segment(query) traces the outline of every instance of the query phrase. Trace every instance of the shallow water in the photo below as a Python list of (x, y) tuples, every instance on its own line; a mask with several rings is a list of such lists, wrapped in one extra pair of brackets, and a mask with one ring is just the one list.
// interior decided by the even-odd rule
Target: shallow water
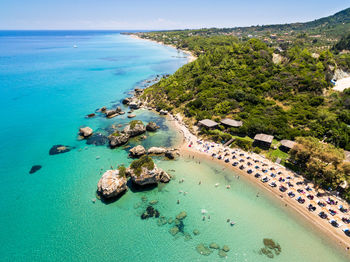
[[(207, 257), (199, 255), (195, 248), (198, 244), (215, 242), (222, 246), (226, 244), (232, 249), (228, 254), (229, 261), (271, 261), (257, 252), (263, 247), (262, 239), (267, 237), (275, 240), (282, 246), (282, 253), (274, 258), (275, 261), (346, 261), (334, 249), (289, 216), (264, 194), (256, 198), (256, 188), (232, 177), (233, 173), (223, 171), (220, 166), (181, 159), (176, 161), (163, 161), (156, 159), (157, 164), (176, 176), (176, 180), (164, 186), (142, 192), (130, 190), (116, 202), (107, 205), (98, 201), (94, 204), (96, 186), (102, 172), (117, 165), (130, 163), (127, 150), (120, 148), (111, 150), (104, 146), (85, 145), (85, 141), (76, 140), (79, 126), (88, 125), (95, 129), (102, 129), (114, 124), (126, 124), (129, 120), (125, 115), (109, 120), (99, 117), (87, 120), (84, 116), (105, 105), (110, 107), (120, 102), (132, 88), (140, 85), (142, 80), (151, 78), (158, 74), (172, 73), (186, 62), (186, 58), (179, 58), (176, 50), (149, 42), (134, 39), (111, 32), (0, 32), (0, 106), (3, 116), (0, 132), (2, 140), (0, 149), (1, 199), (1, 240), (0, 251), (3, 261), (94, 261), (102, 259), (124, 261), (212, 261), (221, 260), (216, 251)], [(169, 219), (184, 209), (188, 215), (184, 220), (184, 231), (192, 234), (192, 239), (186, 241), (180, 232), (175, 238), (168, 232), (173, 225), (157, 226), (157, 219), (140, 220), (140, 216), (148, 204), (141, 201), (143, 195), (149, 200), (160, 200), (154, 207)], [(146, 147), (174, 144), (177, 134), (167, 126), (165, 119), (145, 110), (136, 111), (137, 118), (145, 122), (156, 121), (162, 128), (157, 133), (147, 134), (148, 138), (143, 141), (131, 140), (130, 146), (141, 143)], [(49, 149), (57, 143), (74, 147), (70, 152), (52, 156), (48, 154)], [(201, 209), (207, 209), (211, 217), (202, 222)], [(28, 173), (33, 165), (42, 165), (41, 169), (32, 175)], [(237, 224), (231, 228), (226, 221), (228, 217)], [(197, 228), (201, 233), (196, 237), (191, 232)], [(230, 191), (223, 187), (228, 183), (232, 184)], [(177, 182), (184, 177), (185, 183)], [(185, 196), (180, 190), (188, 192)], [(218, 182), (220, 187), (213, 187)]]

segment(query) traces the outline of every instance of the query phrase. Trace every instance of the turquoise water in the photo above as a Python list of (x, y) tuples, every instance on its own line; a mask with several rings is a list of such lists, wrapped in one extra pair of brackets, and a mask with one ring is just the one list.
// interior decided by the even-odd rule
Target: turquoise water
[[(272, 260), (279, 261), (347, 261), (335, 249), (294, 219), (260, 191), (261, 197), (256, 198), (256, 189), (242, 179), (235, 179), (233, 174), (216, 165), (180, 159), (176, 161), (164, 161), (156, 159), (157, 164), (176, 176), (175, 180), (164, 186), (142, 192), (129, 191), (118, 201), (107, 205), (100, 202), (92, 203), (98, 181), (103, 171), (122, 163), (127, 164), (131, 161), (123, 148), (111, 150), (104, 146), (86, 145), (84, 141), (77, 141), (77, 132), (80, 126), (88, 125), (95, 129), (105, 128), (113, 124), (126, 124), (128, 120), (125, 115), (109, 120), (98, 117), (89, 120), (83, 117), (101, 106), (111, 106), (118, 103), (133, 88), (140, 85), (142, 80), (151, 78), (158, 74), (172, 73), (187, 61), (174, 49), (120, 35), (115, 32), (0, 32), (0, 108), (3, 115), (0, 132), (2, 140), (0, 150), (1, 198), (0, 207), (1, 225), (1, 239), (0, 252), (2, 261), (97, 261), (102, 259), (108, 261), (221, 261), (216, 251), (207, 257), (199, 255), (195, 249), (198, 244), (216, 242), (221, 246), (225, 244), (229, 246), (228, 261), (272, 261), (258, 253), (264, 237), (273, 238), (282, 246), (282, 253)], [(155, 206), (166, 218), (173, 217), (184, 209), (189, 216), (184, 220), (184, 231), (191, 234), (192, 239), (187, 240), (179, 233), (175, 238), (168, 232), (172, 225), (159, 226), (156, 219), (141, 220), (140, 216), (147, 204), (141, 201), (142, 197), (160, 202)], [(147, 147), (154, 145), (171, 145), (177, 139), (177, 134), (167, 126), (164, 118), (145, 110), (136, 112), (137, 118), (145, 122), (156, 121), (162, 129), (155, 134), (147, 134), (148, 138), (141, 142), (134, 140), (129, 145), (141, 143)], [(49, 156), (48, 152), (53, 144), (69, 145), (76, 148), (65, 154)], [(29, 171), (32, 165), (43, 165), (42, 169), (30, 176)], [(201, 209), (207, 209), (211, 217), (202, 222)], [(226, 222), (227, 217), (233, 219), (237, 224), (231, 228)], [(201, 231), (197, 237), (191, 233), (194, 229)], [(232, 185), (230, 191), (223, 187), (228, 183)], [(177, 182), (184, 177), (185, 183)], [(178, 191), (188, 192), (186, 196)], [(215, 188), (217, 181), (221, 186)]]

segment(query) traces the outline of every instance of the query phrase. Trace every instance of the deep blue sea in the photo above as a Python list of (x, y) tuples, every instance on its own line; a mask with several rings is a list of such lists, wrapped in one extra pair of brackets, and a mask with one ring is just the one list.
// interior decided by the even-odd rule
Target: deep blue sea
[[(1, 31), (0, 36), (0, 110), (2, 114), (0, 133), (0, 190), (1, 194), (0, 207), (0, 261), (222, 261), (215, 249), (210, 256), (202, 256), (196, 250), (196, 245), (214, 243), (230, 246), (227, 261), (272, 261), (259, 253), (263, 238), (272, 238), (282, 246), (282, 253), (272, 260), (277, 261), (346, 261), (335, 248), (262, 192), (260, 199), (255, 198), (258, 189), (243, 179), (234, 179), (235, 174), (214, 164), (203, 162), (200, 166), (194, 161), (182, 158), (175, 161), (155, 160), (157, 164), (174, 175), (176, 179), (168, 184), (148, 191), (138, 192), (129, 190), (117, 203), (105, 204), (98, 200), (94, 203), (97, 182), (104, 171), (121, 164), (130, 164), (127, 148), (110, 149), (106, 146), (89, 145), (77, 139), (79, 127), (87, 125), (102, 132), (111, 125), (123, 125), (129, 121), (125, 115), (110, 119), (99, 117), (87, 119), (86, 115), (103, 106), (114, 107), (135, 87), (143, 87), (146, 80), (162, 74), (173, 73), (187, 62), (186, 55), (172, 48), (109, 31)], [(130, 146), (141, 143), (145, 146), (171, 146), (178, 137), (163, 118), (147, 110), (138, 110), (135, 117), (145, 122), (156, 121), (162, 129), (154, 134), (147, 134), (147, 139), (143, 141), (132, 140)], [(158, 200), (156, 207), (167, 220), (185, 209), (188, 215), (184, 222), (184, 233), (174, 237), (168, 232), (173, 225), (164, 225), (156, 219), (141, 220), (140, 216), (150, 200)], [(65, 145), (73, 147), (70, 152), (57, 155), (48, 155), (52, 145)], [(207, 209), (211, 216), (210, 220), (202, 221), (201, 209)], [(33, 165), (42, 165), (41, 169), (32, 175), (28, 173)], [(230, 227), (226, 222), (227, 218), (235, 219), (237, 225)], [(193, 229), (199, 229), (200, 235), (193, 235)], [(178, 184), (178, 178), (185, 178), (185, 183)], [(231, 184), (231, 190), (226, 190), (225, 184)], [(218, 181), (222, 187), (213, 187)], [(199, 179), (203, 184), (198, 186)]]

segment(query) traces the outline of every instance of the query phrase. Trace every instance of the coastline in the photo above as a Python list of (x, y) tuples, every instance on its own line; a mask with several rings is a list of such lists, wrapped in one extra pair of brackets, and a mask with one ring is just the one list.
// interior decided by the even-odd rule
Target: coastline
[[(334, 229), (328, 221), (320, 219), (317, 211), (313, 212), (309, 212), (305, 206), (298, 203), (294, 198), (290, 198), (279, 191), (278, 188), (273, 188), (268, 185), (268, 183), (263, 183), (258, 179), (253, 176), (253, 174), (248, 175), (246, 171), (241, 170), (237, 167), (232, 166), (230, 163), (226, 163), (222, 160), (217, 159), (206, 153), (197, 150), (192, 147), (188, 147), (189, 144), (199, 139), (189, 131), (185, 125), (176, 117), (169, 115), (168, 117), (168, 121), (172, 127), (176, 129), (178, 133), (182, 136), (182, 143), (178, 144), (177, 146), (182, 157), (190, 155), (194, 157), (194, 159), (214, 162), (221, 165), (226, 169), (232, 170), (235, 174), (239, 174), (243, 179), (253, 186), (266, 192), (276, 204), (290, 214), (301, 223), (307, 227), (310, 226), (312, 231), (320, 236), (325, 241), (334, 246), (347, 257), (350, 257), (350, 251), (348, 247), (350, 248), (350, 239), (339, 228), (335, 231)], [(272, 166), (276, 164), (267, 159), (266, 158), (265, 162), (269, 162)], [(239, 151), (244, 152), (248, 154), (249, 153), (242, 150)]]
[[(129, 36), (132, 38), (140, 40), (143, 40), (152, 42), (165, 46), (171, 47), (177, 49), (178, 49), (176, 46), (167, 44), (165, 44), (162, 42), (157, 41), (149, 39), (146, 39), (142, 38), (135, 34), (130, 34)], [(187, 50), (181, 49), (179, 49), (180, 51), (188, 55), (188, 63), (190, 63), (196, 60), (197, 58), (193, 53)]]
[[(318, 215), (319, 210), (311, 213), (306, 207), (311, 202), (306, 198), (307, 201), (303, 204), (299, 204), (294, 198), (288, 198), (287, 192), (283, 193), (278, 190), (278, 187), (274, 188), (270, 187), (267, 183), (263, 183), (252, 175), (248, 175), (247, 172), (231, 165), (231, 163), (226, 163), (222, 160), (213, 157), (207, 153), (200, 151), (188, 146), (190, 143), (194, 145), (200, 139), (189, 131), (189, 130), (182, 121), (182, 117), (178, 114), (174, 116), (170, 114), (166, 116), (169, 125), (173, 128), (181, 135), (178, 144), (174, 145), (179, 150), (181, 157), (190, 155), (199, 160), (201, 159), (218, 163), (224, 167), (243, 177), (243, 179), (253, 186), (266, 192), (278, 205), (301, 223), (307, 227), (311, 227), (311, 230), (319, 236), (325, 241), (336, 248), (347, 257), (350, 257), (350, 240), (340, 228), (335, 229), (328, 221), (328, 219), (321, 219)], [(134, 34), (129, 36), (137, 39), (149, 41), (174, 48), (177, 48), (172, 45), (167, 45), (161, 42), (148, 39), (144, 39)], [(197, 58), (192, 55), (192, 53), (186, 50), (180, 50), (183, 52), (189, 54), (189, 58), (188, 62), (192, 62)], [(265, 158), (264, 162), (271, 166), (276, 166), (276, 164)], [(287, 174), (292, 172), (279, 165), (278, 168), (284, 168)], [(249, 153), (242, 150), (239, 150), (243, 153), (249, 155)], [(350, 228), (350, 226), (345, 225), (345, 227)], [(330, 217), (331, 220), (334, 217)]]

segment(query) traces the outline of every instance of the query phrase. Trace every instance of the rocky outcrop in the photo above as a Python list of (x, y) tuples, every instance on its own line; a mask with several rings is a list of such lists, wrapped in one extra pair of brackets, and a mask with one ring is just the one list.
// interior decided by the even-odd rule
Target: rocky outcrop
[(156, 184), (160, 182), (164, 183), (168, 183), (171, 179), (171, 176), (161, 169), (155, 166), (152, 170), (148, 170), (147, 168), (143, 167), (141, 169), (141, 174), (137, 175), (132, 168), (128, 168), (126, 172), (131, 178), (132, 182), (137, 185), (140, 186), (144, 186), (149, 185)]
[(158, 131), (156, 130), (159, 129), (159, 125), (158, 127), (157, 124), (154, 122), (149, 122), (146, 126), (146, 130), (152, 132)]
[(148, 149), (147, 153), (152, 155), (156, 155), (165, 154), (165, 153), (167, 150), (166, 148), (158, 147), (152, 147)]
[(167, 115), (168, 113), (168, 111), (164, 110), (160, 110), (159, 113), (161, 115)]
[(108, 138), (104, 135), (100, 133), (96, 132), (98, 133), (94, 133), (86, 139), (86, 143), (89, 145), (93, 145), (100, 146), (104, 145), (108, 142)]
[(126, 97), (128, 98), (124, 98), (122, 101), (122, 104), (127, 105), (132, 101), (132, 98), (130, 97)]
[(123, 113), (121, 109), (119, 106), (115, 109), (105, 110), (104, 112), (107, 118), (112, 118), (121, 114), (124, 114), (124, 111)]
[(127, 190), (127, 184), (126, 186), (127, 181), (125, 177), (119, 175), (119, 171), (117, 170), (107, 170), (102, 176), (98, 183), (97, 190), (98, 193), (101, 197), (106, 198), (116, 197)]
[(129, 154), (131, 157), (136, 158), (141, 157), (141, 156), (146, 154), (146, 150), (145, 149), (142, 145), (139, 145), (135, 147), (131, 149), (130, 148)]
[(71, 147), (63, 145), (55, 145), (53, 146), (52, 146), (49, 152), (49, 155), (53, 155), (69, 152), (71, 149)]
[(161, 147), (152, 147), (148, 149), (147, 153), (151, 155), (163, 155), (168, 158), (171, 159), (173, 159), (179, 154), (177, 149), (172, 149), (174, 148), (169, 149)]
[(135, 88), (134, 91), (136, 96), (139, 96), (143, 94), (144, 90), (139, 88)]
[(85, 138), (91, 136), (93, 133), (93, 131), (90, 127), (86, 126), (88, 127), (80, 128), (79, 130), (79, 134), (83, 136)]
[(133, 100), (129, 103), (129, 107), (132, 109), (139, 109), (141, 105), (141, 102), (138, 100)]
[(130, 136), (131, 137), (137, 136), (142, 134), (146, 132), (146, 128), (142, 121), (138, 120), (132, 120), (124, 129), (124, 133)]
[(129, 139), (130, 136), (127, 134), (118, 132), (114, 132), (114, 133), (109, 136), (108, 135), (109, 143), (110, 147), (113, 148), (119, 146), (120, 146), (127, 143)]
[(32, 167), (29, 172), (29, 174), (32, 174), (40, 170), (42, 167), (41, 165), (36, 165), (32, 166)]

